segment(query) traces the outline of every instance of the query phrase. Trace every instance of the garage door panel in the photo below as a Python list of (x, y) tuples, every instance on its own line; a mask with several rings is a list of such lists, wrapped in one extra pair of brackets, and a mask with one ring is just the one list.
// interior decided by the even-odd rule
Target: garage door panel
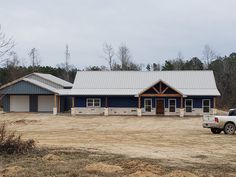
[(29, 112), (29, 96), (17, 95), (18, 96), (11, 95), (10, 98), (10, 111), (13, 112)]
[(51, 112), (53, 111), (54, 103), (54, 97), (52, 96), (38, 96), (38, 112)]

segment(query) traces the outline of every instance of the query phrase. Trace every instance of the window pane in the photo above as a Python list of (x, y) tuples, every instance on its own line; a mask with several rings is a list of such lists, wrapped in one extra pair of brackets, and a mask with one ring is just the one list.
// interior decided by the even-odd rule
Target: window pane
[(205, 113), (209, 113), (210, 110), (209, 107), (204, 107), (203, 110)]
[(186, 107), (186, 112), (192, 112), (192, 107), (188, 107), (190, 106)]
[(192, 106), (192, 100), (186, 100), (186, 106)]
[(169, 104), (170, 102), (170, 105), (175, 106), (175, 100), (170, 100)]
[(94, 105), (95, 107), (99, 107), (100, 105), (100, 99), (94, 99)]
[(203, 102), (203, 106), (210, 106), (210, 101), (208, 100), (204, 100)]
[(151, 100), (145, 100), (144, 106), (145, 105), (151, 105)]
[(175, 112), (175, 107), (174, 106), (170, 106), (169, 111), (170, 112)]
[(92, 107), (93, 105), (93, 103), (91, 102), (89, 102), (87, 103), (88, 107)]
[(151, 112), (152, 106), (152, 100), (150, 99), (145, 99), (144, 102), (144, 107), (146, 112)]
[(152, 110), (151, 106), (146, 106), (145, 109), (146, 112), (151, 112), (151, 108)]

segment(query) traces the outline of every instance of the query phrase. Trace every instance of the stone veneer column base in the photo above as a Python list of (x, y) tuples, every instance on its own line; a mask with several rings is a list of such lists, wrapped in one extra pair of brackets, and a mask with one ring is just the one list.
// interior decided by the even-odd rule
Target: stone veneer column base
[(76, 115), (76, 109), (75, 108), (71, 108), (71, 115), (74, 116)]
[(55, 106), (53, 109), (53, 115), (57, 115), (57, 108)]
[(142, 116), (142, 109), (138, 108), (137, 111), (137, 116)]
[(180, 117), (184, 117), (185, 109), (180, 109)]
[(104, 116), (108, 116), (109, 114), (109, 109), (108, 108), (104, 108)]

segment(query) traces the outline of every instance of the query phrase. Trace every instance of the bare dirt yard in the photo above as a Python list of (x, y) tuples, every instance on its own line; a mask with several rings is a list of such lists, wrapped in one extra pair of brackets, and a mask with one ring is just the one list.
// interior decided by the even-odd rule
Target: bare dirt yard
[[(19, 167), (21, 171), (28, 171), (29, 176), (33, 173), (28, 170), (33, 169), (32, 164), (36, 163), (38, 166), (38, 171), (32, 176), (120, 176), (134, 177), (151, 176), (174, 176), (185, 177), (192, 176), (236, 176), (236, 135), (232, 136), (228, 136), (223, 134), (218, 135), (214, 135), (207, 129), (203, 129), (201, 125), (201, 118), (153, 117), (121, 117), (117, 116), (111, 117), (89, 116), (72, 117), (65, 115), (54, 116), (49, 114), (12, 114), (0, 114), (0, 122), (6, 122), (9, 130), (15, 130), (19, 133), (23, 134), (23, 138), (32, 138), (36, 140), (39, 147), (45, 149), (41, 153), (28, 155), (25, 161), (26, 157), (20, 156), (12, 157), (0, 155), (0, 173), (8, 168)], [(40, 172), (43, 168), (48, 169), (49, 173), (40, 174)], [(70, 172), (72, 168), (80, 171), (75, 173)], [(55, 173), (51, 172), (51, 168), (58, 168)], [(56, 161), (56, 165), (50, 161)], [(25, 172), (23, 176), (27, 176)], [(65, 171), (61, 172), (62, 168)], [(21, 173), (17, 172), (18, 176)]]

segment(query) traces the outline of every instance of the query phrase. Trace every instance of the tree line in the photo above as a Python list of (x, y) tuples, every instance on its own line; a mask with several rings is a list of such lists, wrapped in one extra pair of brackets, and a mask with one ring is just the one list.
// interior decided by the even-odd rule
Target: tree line
[[(193, 57), (187, 60), (180, 52), (176, 58), (163, 60), (165, 61), (162, 65), (159, 60), (152, 63), (141, 64), (134, 61), (129, 48), (125, 44), (121, 44), (116, 51), (111, 44), (104, 43), (103, 47), (103, 57), (107, 64), (102, 66), (89, 66), (82, 69), (88, 71), (126, 71), (130, 70), (137, 71), (159, 71), (182, 70), (213, 70), (218, 88), (221, 94), (221, 96), (217, 104), (219, 108), (232, 108), (236, 106), (236, 57), (236, 53), (233, 53), (228, 56), (219, 56), (210, 46), (206, 45), (202, 52), (203, 58)], [(0, 25), (0, 85), (2, 85), (33, 72), (49, 73), (70, 82), (73, 82), (77, 71), (80, 70), (70, 64), (70, 57), (69, 46), (66, 44), (64, 55), (65, 59), (63, 63), (59, 64), (55, 67), (47, 66), (41, 66), (41, 61), (38, 49), (34, 48), (29, 50), (28, 57), (29, 65), (27, 66), (22, 62), (20, 58), (14, 50), (15, 43), (13, 39), (6, 36), (2, 31)]]

